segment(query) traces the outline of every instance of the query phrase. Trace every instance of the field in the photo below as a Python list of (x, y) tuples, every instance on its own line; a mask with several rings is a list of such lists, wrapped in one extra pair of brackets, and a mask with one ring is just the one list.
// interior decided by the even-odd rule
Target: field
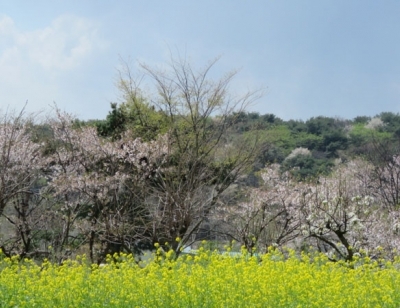
[(252, 257), (246, 254), (234, 257), (214, 252), (209, 252), (201, 248), (196, 255), (186, 255), (175, 260), (172, 252), (165, 253), (159, 248), (153, 260), (145, 262), (136, 262), (132, 256), (126, 255), (110, 257), (108, 263), (100, 266), (90, 265), (84, 257), (58, 265), (46, 261), (38, 265), (29, 260), (20, 260), (16, 257), (10, 259), (3, 256), (0, 262), (0, 307), (400, 307), (400, 260), (388, 261), (371, 259), (363, 257), (350, 264), (329, 261), (322, 254), (300, 255), (288, 251), (283, 254), (277, 251), (258, 257)]

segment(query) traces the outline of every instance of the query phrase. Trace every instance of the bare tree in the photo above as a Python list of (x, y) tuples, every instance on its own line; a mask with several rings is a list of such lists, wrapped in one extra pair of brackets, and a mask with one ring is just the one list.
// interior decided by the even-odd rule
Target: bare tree
[(397, 209), (400, 203), (400, 149), (399, 140), (386, 139), (379, 140), (378, 138), (374, 138), (367, 153), (367, 158), (373, 163), (374, 167), (368, 174), (371, 182), (371, 189), (374, 193), (379, 195), (382, 200), (384, 206), (390, 209)]
[[(181, 247), (187, 244), (216, 205), (218, 199), (225, 189), (230, 186), (253, 160), (257, 149), (257, 144), (243, 141), (234, 145), (229, 141), (227, 136), (234, 122), (233, 118), (234, 112), (241, 112), (259, 96), (260, 91), (248, 92), (241, 96), (237, 96), (229, 94), (229, 86), (236, 72), (230, 73), (217, 80), (210, 80), (211, 71), (217, 60), (211, 62), (202, 69), (196, 70), (184, 59), (172, 59), (167, 69), (158, 69), (142, 63), (141, 67), (154, 84), (157, 95), (146, 99), (148, 103), (155, 108), (167, 127), (170, 145), (167, 161), (159, 171), (156, 179), (151, 184), (151, 195), (149, 202), (152, 225), (153, 241), (162, 244), (170, 242), (178, 255)], [(128, 70), (123, 81), (125, 93), (125, 97), (134, 97), (138, 95), (136, 84)], [(179, 243), (174, 240), (180, 238)]]

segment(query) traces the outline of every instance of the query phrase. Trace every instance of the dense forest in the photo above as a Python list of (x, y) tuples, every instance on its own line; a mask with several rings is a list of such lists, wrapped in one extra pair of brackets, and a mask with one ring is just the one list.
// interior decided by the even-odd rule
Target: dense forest
[(128, 71), (120, 77), (119, 86), (124, 99), (122, 103), (112, 103), (106, 119), (83, 121), (55, 107), (51, 116), (41, 122), (23, 111), (3, 114), (0, 127), (0, 246), (4, 254), (40, 259), (47, 258), (59, 262), (78, 254), (86, 253), (92, 262), (102, 263), (108, 254), (118, 252), (139, 253), (153, 248), (157, 242), (166, 249), (172, 249), (177, 257), (185, 247), (205, 239), (217, 246), (234, 240), (251, 253), (287, 246), (300, 250), (314, 249), (327, 253), (332, 260), (352, 260), (355, 254), (384, 255), (391, 258), (400, 247), (400, 114), (383, 112), (373, 117), (360, 116), (350, 120), (323, 116), (302, 120), (285, 121), (274, 115), (246, 111), (248, 106), (261, 95), (257, 91), (231, 97), (228, 87), (235, 73), (214, 81), (208, 77), (214, 61), (200, 71), (185, 63), (173, 61), (168, 70), (160, 71), (144, 64), (142, 68), (154, 86), (154, 96), (143, 92)]

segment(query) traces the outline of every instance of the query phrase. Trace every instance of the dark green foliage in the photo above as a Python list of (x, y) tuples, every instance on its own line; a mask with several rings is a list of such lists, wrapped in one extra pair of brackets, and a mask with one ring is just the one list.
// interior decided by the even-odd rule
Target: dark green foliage
[(383, 126), (379, 128), (379, 130), (387, 132), (393, 133), (395, 136), (400, 137), (400, 114), (395, 114), (391, 112), (382, 112), (379, 116), (381, 120), (382, 120), (384, 124)]
[(305, 123), (307, 127), (307, 132), (312, 134), (319, 135), (323, 135), (333, 130), (337, 130), (344, 129), (349, 122), (349, 121), (344, 120), (336, 118), (326, 117), (320, 116), (318, 117), (313, 117), (306, 121)]
[(169, 128), (165, 114), (161, 111), (156, 111), (154, 107), (149, 105), (144, 101), (140, 101), (136, 99), (119, 105), (115, 103), (111, 103), (111, 110), (104, 121), (91, 121), (97, 128), (99, 135), (106, 137), (110, 137), (114, 140), (119, 139), (124, 132), (128, 130), (136, 137), (140, 137), (143, 141), (148, 141), (156, 139), (158, 135), (166, 132)]
[(266, 115), (262, 115), (260, 118), (262, 122), (266, 122), (272, 124), (280, 124), (284, 121), (283, 120), (279, 118), (272, 114), (264, 114)]
[(282, 172), (289, 171), (295, 178), (299, 180), (303, 180), (311, 178), (323, 174), (328, 174), (334, 165), (332, 161), (328, 160), (318, 159), (308, 155), (298, 155), (292, 158), (287, 159), (282, 163), (281, 168)]
[(283, 120), (279, 118), (272, 114), (268, 114), (262, 115), (256, 112), (251, 112), (247, 113), (243, 111), (241, 112), (235, 112), (229, 116), (229, 121), (234, 124), (233, 130), (237, 133), (243, 133), (248, 132), (255, 129), (267, 129), (272, 127), (283, 123)]
[(290, 121), (286, 121), (285, 123), (288, 127), (293, 133), (307, 132), (307, 125), (303, 122), (305, 121), (297, 120), (288, 120)]
[(306, 121), (307, 132), (311, 134), (320, 135), (324, 135), (322, 134), (327, 133), (337, 126), (335, 124), (335, 120), (332, 118), (320, 116), (318, 117), (313, 117)]
[(336, 157), (337, 155), (337, 151), (340, 150), (345, 150), (347, 147), (348, 143), (348, 139), (345, 133), (341, 130), (334, 130), (326, 132), (323, 135), (323, 139), (322, 146), (321, 150), (325, 150), (326, 154), (327, 152), (328, 157)]
[(293, 134), (293, 136), (295, 140), (295, 147), (301, 147), (309, 149), (311, 151), (317, 150), (318, 152), (322, 148), (324, 140), (323, 136), (322, 136), (311, 134), (304, 132), (301, 132)]
[(97, 123), (97, 129), (100, 136), (106, 137), (110, 137), (113, 139), (119, 139), (122, 133), (126, 130), (126, 126), (128, 122), (127, 116), (119, 106), (115, 103), (111, 103), (111, 110), (107, 116), (105, 121)]
[(354, 118), (353, 121), (354, 124), (367, 124), (371, 119), (371, 117), (365, 116), (358, 116)]
[(284, 160), (286, 156), (286, 152), (280, 147), (276, 146), (272, 144), (270, 145), (266, 144), (258, 157), (257, 164), (257, 169), (262, 169), (265, 165), (273, 163), (280, 163)]

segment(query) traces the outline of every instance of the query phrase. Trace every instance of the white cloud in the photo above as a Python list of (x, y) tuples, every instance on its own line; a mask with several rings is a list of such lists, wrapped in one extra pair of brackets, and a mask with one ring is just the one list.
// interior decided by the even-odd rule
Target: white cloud
[(93, 51), (96, 47), (102, 47), (103, 43), (98, 39), (96, 28), (88, 21), (71, 16), (61, 16), (54, 21), (52, 26), (35, 32), (32, 36), (33, 41), (28, 43), (33, 47), (29, 52), (29, 55), (33, 61), (38, 61), (45, 69), (72, 69), (81, 64)]
[(77, 74), (85, 76), (93, 65), (94, 59), (107, 49), (107, 42), (101, 38), (98, 32), (99, 26), (94, 21), (72, 15), (62, 15), (56, 18), (47, 27), (26, 31), (21, 31), (11, 17), (0, 15), (0, 109), (9, 106), (19, 109), (29, 100), (28, 109), (40, 110), (63, 97), (66, 101), (71, 102), (70, 88), (62, 82), (73, 79)]
[(91, 21), (71, 15), (63, 15), (58, 17), (46, 28), (26, 32), (18, 31), (12, 19), (6, 16), (0, 19), (0, 36), (8, 39), (9, 43), (1, 52), (0, 57), (0, 63), (9, 56), (10, 51), (19, 50), (19, 57), (25, 57), (24, 61), (29, 61), (33, 64), (37, 64), (47, 70), (70, 70), (82, 64), (89, 55), (96, 49), (102, 49), (107, 45), (98, 37), (96, 25)]
[(3, 36), (15, 34), (13, 32), (15, 29), (13, 20), (9, 17), (7, 16), (3, 16), (0, 20), (0, 35)]

